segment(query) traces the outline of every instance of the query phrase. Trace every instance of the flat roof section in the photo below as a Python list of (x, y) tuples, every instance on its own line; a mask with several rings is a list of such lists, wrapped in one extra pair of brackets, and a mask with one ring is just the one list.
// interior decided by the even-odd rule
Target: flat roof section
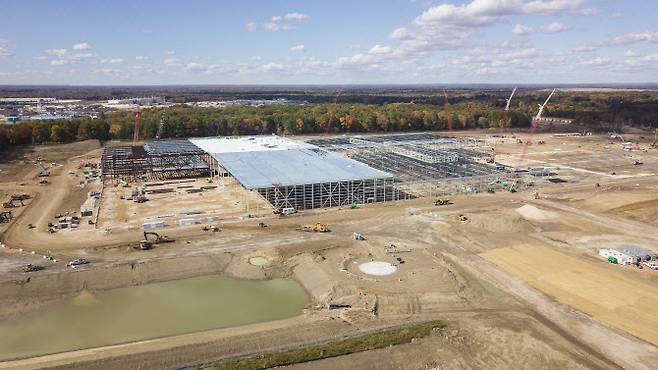
[(274, 135), (263, 135), (260, 136), (224, 137), (196, 138), (189, 139), (189, 141), (207, 153), (217, 154), (222, 153), (250, 152), (263, 151), (271, 151), (295, 149), (311, 149), (317, 147), (302, 141), (292, 140)]
[(223, 167), (247, 189), (267, 188), (278, 186), (288, 186), (306, 184), (336, 182), (383, 178), (393, 178), (391, 174), (375, 169), (357, 161), (318, 149), (314, 147), (311, 149), (265, 150), (258, 151), (225, 153), (210, 153), (219, 163)]

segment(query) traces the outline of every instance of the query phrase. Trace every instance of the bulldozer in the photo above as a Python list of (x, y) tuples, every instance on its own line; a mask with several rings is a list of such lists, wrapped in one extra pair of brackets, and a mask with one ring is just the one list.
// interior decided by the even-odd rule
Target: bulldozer
[(435, 206), (440, 206), (452, 204), (451, 200), (449, 199), (437, 199), (434, 203)]
[[(140, 241), (139, 246), (135, 249), (147, 250), (152, 249), (154, 245), (165, 243), (174, 242), (175, 240), (163, 235), (162, 236), (154, 232), (148, 232), (144, 231), (144, 239)], [(149, 234), (156, 238), (152, 241), (149, 240)]]
[(300, 231), (311, 232), (322, 232), (322, 233), (330, 231), (327, 225), (318, 222), (312, 225), (302, 225), (300, 228), (296, 229)]

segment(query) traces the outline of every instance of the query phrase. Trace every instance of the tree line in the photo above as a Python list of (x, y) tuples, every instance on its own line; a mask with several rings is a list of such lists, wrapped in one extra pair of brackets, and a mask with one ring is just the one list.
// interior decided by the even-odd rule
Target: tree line
[[(487, 96), (470, 101), (459, 99), (446, 110), (443, 105), (435, 104), (401, 103), (375, 104), (349, 103), (335, 104), (331, 103), (248, 106), (230, 106), (222, 108), (207, 108), (179, 105), (163, 108), (151, 108), (142, 110), (140, 139), (154, 139), (160, 133), (161, 139), (192, 137), (267, 134), (293, 135), (300, 134), (422, 131), (447, 130), (449, 120), (454, 130), (500, 127), (529, 127), (541, 96), (528, 96), (520, 98), (511, 111), (503, 112), (504, 98)], [(129, 139), (133, 137), (134, 111), (125, 110), (107, 113), (96, 119), (86, 118), (49, 121), (24, 121), (10, 125), (0, 125), (0, 149), (15, 145), (47, 143), (63, 143), (91, 139), (105, 140), (120, 139)], [(658, 122), (658, 99), (620, 99), (611, 97), (589, 98), (575, 96), (552, 103), (544, 115), (573, 118), (579, 125), (602, 129), (617, 128), (623, 125), (634, 125), (655, 126)]]

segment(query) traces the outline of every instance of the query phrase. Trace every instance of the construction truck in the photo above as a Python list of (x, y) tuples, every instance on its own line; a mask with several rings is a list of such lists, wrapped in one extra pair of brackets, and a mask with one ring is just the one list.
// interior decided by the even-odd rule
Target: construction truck
[(23, 272), (25, 272), (26, 273), (39, 271), (44, 269), (44, 267), (42, 266), (30, 264), (26, 264), (28, 265), (23, 266)]
[[(174, 242), (175, 240), (163, 235), (162, 236), (154, 232), (148, 232), (144, 231), (144, 239), (140, 241), (138, 249), (144, 250), (148, 250), (153, 248), (153, 246), (158, 244), (165, 243)], [(152, 241), (149, 240), (149, 235), (153, 236), (155, 239)]]
[(324, 224), (318, 222), (312, 225), (303, 225), (296, 230), (307, 232), (322, 232), (320, 233), (328, 232), (330, 231), (328, 227)]
[(437, 199), (434, 203), (435, 206), (440, 206), (452, 204), (451, 200), (449, 199)]

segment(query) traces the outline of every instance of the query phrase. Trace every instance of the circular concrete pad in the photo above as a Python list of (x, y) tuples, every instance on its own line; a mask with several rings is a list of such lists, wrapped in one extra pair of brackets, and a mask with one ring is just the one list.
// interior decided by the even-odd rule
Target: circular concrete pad
[(359, 265), (359, 270), (369, 275), (383, 276), (392, 274), (396, 272), (397, 267), (387, 262), (375, 261), (367, 262)]
[(252, 265), (257, 266), (264, 266), (269, 265), (269, 261), (264, 257), (260, 256), (256, 256), (249, 259), (249, 263)]

